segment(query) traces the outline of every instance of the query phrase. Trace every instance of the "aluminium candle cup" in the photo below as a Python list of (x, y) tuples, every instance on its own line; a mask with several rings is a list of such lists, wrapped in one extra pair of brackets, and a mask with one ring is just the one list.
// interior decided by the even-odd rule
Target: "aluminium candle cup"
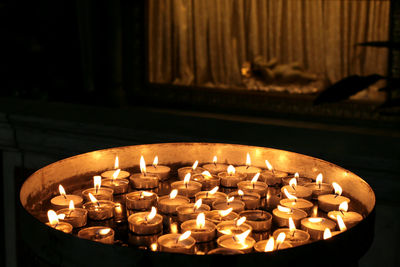
[(225, 200), (217, 200), (213, 202), (212, 206), (213, 210), (225, 210), (230, 208), (234, 209), (231, 211), (238, 213), (244, 210), (245, 204), (243, 201), (237, 200), (236, 199), (230, 202), (227, 202), (226, 198)]
[(152, 165), (148, 165), (150, 166), (146, 166), (146, 169), (147, 173), (155, 175), (157, 175), (161, 181), (167, 180), (169, 177), (171, 169), (170, 167), (162, 165), (157, 165), (156, 167)]
[(191, 231), (191, 237), (193, 237), (198, 243), (211, 241), (212, 239), (213, 241), (216, 235), (216, 226), (213, 222), (206, 220), (204, 226), (201, 228), (197, 226), (197, 224), (196, 220), (189, 220), (184, 222), (180, 225), (182, 232)]
[(85, 189), (87, 190), (82, 191), (82, 195), (85, 201), (87, 202), (91, 201), (89, 197), (89, 193), (90, 193), (98, 200), (104, 200), (113, 201), (113, 191), (111, 188), (107, 188), (103, 187), (97, 190), (93, 188)]
[(252, 231), (252, 228), (250, 224), (244, 223), (238, 226), (236, 225), (236, 221), (223, 221), (225, 222), (221, 222), (216, 226), (217, 236), (219, 237), (223, 235), (236, 235), (241, 234), (248, 230)]
[(190, 199), (184, 196), (178, 195), (173, 199), (170, 199), (170, 195), (166, 195), (158, 198), (158, 210), (163, 213), (166, 214), (176, 214), (176, 210), (178, 206), (184, 205), (190, 203)]
[(282, 183), (284, 186), (289, 185), (289, 183), (292, 178), (296, 178), (297, 184), (298, 185), (304, 186), (305, 184), (312, 183), (313, 179), (306, 177), (299, 177), (289, 176), (287, 177), (283, 177), (282, 179)]
[(190, 181), (185, 185), (184, 181), (178, 181), (171, 183), (171, 189), (176, 189), (178, 190), (178, 194), (189, 198), (193, 198), (194, 197), (196, 193), (200, 192), (201, 188), (202, 188), (202, 184), (198, 182), (192, 181)]
[(246, 191), (243, 191), (244, 194), (243, 195), (239, 195), (237, 190), (228, 194), (228, 198), (233, 196), (235, 200), (239, 200), (245, 203), (245, 209), (258, 209), (260, 206), (260, 196), (258, 193)]
[(233, 211), (229, 213), (229, 214), (225, 216), (222, 216), (218, 213), (221, 211), (217, 210), (211, 210), (213, 211), (206, 212), (205, 215), (206, 219), (214, 223), (215, 224), (219, 224), (220, 222), (227, 221), (233, 221), (239, 218), (239, 215)]
[(194, 248), (196, 241), (193, 237), (190, 236), (186, 239), (179, 241), (178, 241), (181, 234), (167, 234), (159, 237), (157, 241), (159, 248), (160, 251), (165, 252), (180, 253), (189, 254), (193, 254), (194, 252)]
[(306, 212), (302, 210), (296, 209), (292, 209), (292, 212), (289, 213), (281, 211), (277, 208), (272, 211), (273, 217), (273, 222), (279, 227), (289, 227), (289, 217), (292, 217), (293, 220), (296, 227), (296, 228), (300, 228), (301, 222), (301, 220), (307, 217), (308, 216)]
[(259, 176), (260, 181), (262, 181), (271, 186), (280, 185), (282, 182), (282, 178), (284, 178), (288, 176), (288, 173), (286, 172), (275, 170), (274, 171), (274, 172), (267, 170), (260, 172), (260, 178)]
[(282, 228), (274, 231), (273, 236), (275, 240), (276, 240), (279, 234), (283, 232), (284, 234), (285, 232), (285, 241), (289, 243), (294, 247), (302, 245), (308, 243), (310, 239), (310, 234), (305, 231), (297, 229), (293, 230), (295, 231), (290, 231), (290, 229), (288, 228)]
[[(84, 228), (78, 232), (78, 237), (81, 238), (90, 240), (106, 244), (113, 244), (114, 242), (114, 237), (115, 233), (113, 229), (111, 228), (99, 226), (95, 226), (93, 227)], [(101, 234), (101, 230), (108, 230), (106, 229), (110, 229), (108, 233), (104, 234)]]
[(70, 201), (71, 199), (74, 203), (75, 207), (82, 207), (82, 203), (83, 201), (82, 197), (81, 197), (77, 195), (65, 195), (65, 197), (61, 195), (59, 195), (54, 197), (50, 200), (52, 207), (56, 210), (66, 208), (70, 207), (69, 206)]
[(244, 191), (253, 192), (259, 194), (261, 198), (264, 198), (266, 196), (267, 192), (268, 186), (266, 183), (257, 181), (258, 182), (252, 183), (249, 181), (242, 181), (237, 184), (237, 185), (240, 190)]
[(218, 254), (227, 255), (231, 255), (244, 254), (244, 252), (239, 250), (224, 248), (217, 248), (208, 252), (207, 255)]
[(226, 194), (221, 192), (217, 192), (213, 194), (211, 194), (207, 191), (201, 191), (195, 194), (195, 201), (197, 201), (200, 199), (202, 199), (202, 203), (203, 203), (209, 206), (212, 206), (212, 203), (217, 200), (223, 200), (227, 199), (227, 195)]
[(311, 216), (314, 205), (312, 202), (305, 199), (300, 199), (302, 198), (296, 199), (289, 199), (285, 198), (287, 199), (283, 199), (280, 201), (280, 205), (293, 209), (300, 209), (305, 211), (308, 215), (309, 216)]
[(152, 206), (156, 206), (157, 204), (157, 196), (155, 193), (151, 193), (153, 194), (149, 196), (144, 196), (143, 193), (145, 191), (133, 191), (135, 192), (131, 192), (126, 195), (126, 208), (129, 210), (147, 210), (151, 209)]
[[(102, 173), (101, 172), (101, 177), (105, 179), (112, 179), (114, 174), (117, 170), (116, 169), (114, 170), (109, 170)], [(126, 171), (122, 170), (120, 170), (117, 177), (114, 178), (121, 179), (128, 179), (130, 175), (130, 173)]]
[(221, 186), (228, 187), (232, 188), (232, 187), (236, 188), (238, 183), (242, 181), (246, 178), (246, 174), (237, 172), (235, 174), (231, 175), (226, 172), (222, 172), (218, 174), (218, 176), (221, 180), (220, 181)]
[(202, 166), (202, 168), (203, 168), (208, 171), (213, 175), (219, 175), (217, 174), (223, 172), (227, 170), (228, 166), (227, 164), (219, 163), (210, 163)]
[(114, 211), (115, 203), (111, 201), (105, 200), (99, 200), (99, 201), (95, 203), (91, 202), (88, 202), (83, 205), (83, 209), (84, 207), (88, 212), (88, 217), (93, 220), (104, 220), (112, 218), (114, 215)]
[(206, 211), (210, 211), (210, 206), (206, 205), (207, 204), (202, 204), (198, 209), (194, 209), (194, 203), (189, 203), (191, 204), (187, 204), (177, 207), (177, 214), (179, 222), (183, 222), (189, 220), (196, 219), (198, 214)]
[(333, 186), (331, 184), (323, 183), (322, 183), (319, 185), (315, 183), (308, 183), (303, 186), (305, 186), (311, 189), (312, 189), (312, 199), (318, 199), (318, 196), (323, 195), (330, 194), (334, 192)]
[(318, 203), (319, 209), (323, 210), (323, 211), (327, 212), (335, 210), (338, 210), (341, 203), (344, 202), (350, 202), (350, 199), (346, 197), (333, 194), (330, 194), (326, 195), (322, 195), (318, 196)]
[(304, 186), (298, 185), (295, 188), (295, 189), (291, 186), (290, 185), (286, 185), (281, 188), (281, 191), (283, 198), (286, 198), (286, 196), (284, 192), (284, 189), (288, 189), (287, 190), (290, 194), (299, 198), (310, 200), (312, 199), (312, 190), (309, 188)]
[(73, 226), (70, 224), (66, 222), (62, 222), (60, 221), (54, 226), (52, 226), (49, 222), (45, 224), (52, 228), (63, 232), (69, 234), (71, 234), (73, 229)]
[(271, 229), (272, 219), (272, 215), (268, 212), (261, 210), (248, 210), (240, 212), (239, 216), (243, 216), (246, 217), (246, 223), (250, 225), (252, 227), (253, 231), (262, 232), (268, 231)]
[(102, 180), (102, 186), (107, 187), (105, 188), (110, 188), (113, 190), (113, 194), (122, 194), (127, 192), (128, 190), (129, 184), (129, 180), (125, 179), (115, 178), (116, 179), (111, 178), (107, 178)]
[(270, 211), (276, 208), (278, 204), (279, 204), (281, 199), (281, 195), (280, 188), (274, 187), (268, 187), (267, 196), (266, 194), (265, 203), (265, 209), (270, 210)]
[[(306, 218), (301, 220), (301, 229), (309, 233), (312, 240), (319, 240), (323, 239), (323, 235), (326, 228), (328, 228), (331, 232), (335, 230), (336, 224), (335, 222), (329, 219), (320, 217), (316, 217), (312, 218)], [(318, 222), (313, 222), (309, 220), (311, 219), (317, 219), (315, 218), (322, 219)]]
[(162, 232), (151, 235), (138, 235), (131, 232), (129, 232), (128, 235), (128, 243), (134, 246), (139, 247), (147, 247), (145, 248), (151, 247), (152, 243), (157, 243), (158, 236), (159, 237), (163, 234), (161, 233)]
[(201, 174), (196, 174), (192, 176), (191, 180), (198, 182), (202, 184), (202, 190), (205, 191), (213, 189), (215, 187), (220, 185), (220, 178), (215, 175), (213, 175), (210, 177), (205, 177)]
[(163, 227), (163, 217), (157, 213), (154, 218), (150, 220), (146, 220), (146, 216), (147, 216), (151, 213), (149, 212), (141, 212), (130, 215), (128, 218), (129, 228), (133, 233), (140, 235), (150, 235), (154, 234), (159, 233), (162, 231)]
[(344, 212), (346, 211), (331, 211), (329, 212), (328, 213), (328, 218), (329, 218), (337, 223), (337, 216), (340, 216), (343, 220), (343, 221), (347, 228), (351, 228), (361, 221), (363, 220), (363, 219), (362, 215), (356, 212), (350, 211)]
[(85, 226), (87, 222), (87, 216), (88, 212), (86, 209), (80, 208), (74, 208), (72, 211), (69, 208), (63, 209), (56, 211), (56, 215), (65, 214), (65, 218), (63, 219), (59, 219), (60, 221), (69, 223), (70, 224), (75, 228), (79, 228)]
[[(267, 244), (268, 240), (259, 240), (254, 246), (254, 250), (258, 252), (267, 253), (269, 252), (265, 252), (265, 248)], [(278, 247), (275, 248), (275, 250), (280, 250), (289, 248), (293, 247), (292, 244), (291, 244), (285, 240), (285, 241), (281, 243)]]
[(253, 248), (256, 242), (253, 238), (249, 236), (245, 239), (243, 243), (241, 243), (237, 242), (237, 240), (234, 235), (223, 235), (217, 239), (217, 243), (218, 247), (233, 249), (239, 250), (245, 253), (249, 253), (253, 251)]
[(178, 176), (179, 180), (183, 180), (187, 173), (191, 173), (191, 177), (192, 176), (196, 174), (200, 174), (205, 171), (205, 169), (201, 167), (197, 167), (194, 171), (192, 168), (193, 167), (183, 167), (178, 169)]
[(270, 235), (270, 231), (262, 232), (253, 231), (251, 234), (251, 237), (257, 242), (261, 240), (263, 240), (268, 239)]
[(159, 179), (158, 175), (150, 174), (148, 173), (145, 175), (141, 173), (135, 173), (130, 176), (130, 180), (132, 188), (135, 189), (148, 189), (157, 188), (159, 184)]
[(235, 168), (236, 173), (241, 173), (246, 175), (247, 176), (243, 179), (252, 179), (256, 174), (261, 172), (263, 170), (259, 168), (254, 166), (239, 166)]

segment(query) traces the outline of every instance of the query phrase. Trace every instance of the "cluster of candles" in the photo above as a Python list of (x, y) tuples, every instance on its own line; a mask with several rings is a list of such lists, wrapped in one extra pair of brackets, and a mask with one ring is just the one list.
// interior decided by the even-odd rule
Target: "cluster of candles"
[[(140, 160), (140, 173), (132, 173), (119, 169), (119, 161), (117, 156), (113, 170), (106, 171), (94, 177), (94, 187), (83, 190), (81, 195), (67, 195), (63, 187), (59, 184), (59, 194), (50, 200), (53, 209), (48, 211), (49, 226), (67, 233), (72, 233), (75, 227), (78, 237), (108, 244), (114, 244), (115, 231), (112, 227), (102, 226), (101, 222), (110, 219), (124, 221), (124, 210), (130, 233), (138, 239), (147, 239), (146, 248), (156, 251), (203, 254), (208, 253), (237, 254), (253, 252), (266, 252), (298, 246), (317, 240), (329, 238), (352, 227), (363, 219), (362, 215), (354, 211), (348, 211), (350, 199), (342, 195), (342, 188), (335, 181), (331, 184), (323, 183), (323, 175), (319, 173), (315, 180), (295, 174), (291, 175), (285, 172), (277, 170), (265, 159), (267, 169), (251, 166), (250, 154), (247, 154), (246, 165), (236, 167), (218, 162), (215, 155), (212, 162), (199, 167), (197, 161), (191, 166), (179, 168), (177, 172), (177, 181), (170, 183), (170, 195), (159, 196), (153, 191), (171, 177), (171, 167), (159, 165), (157, 155), (152, 166), (147, 166), (142, 156)], [(198, 244), (215, 243), (219, 247), (208, 251), (198, 249)], [(88, 220), (98, 222), (98, 226), (86, 227)], [(121, 203), (113, 202), (114, 197), (122, 199)]]

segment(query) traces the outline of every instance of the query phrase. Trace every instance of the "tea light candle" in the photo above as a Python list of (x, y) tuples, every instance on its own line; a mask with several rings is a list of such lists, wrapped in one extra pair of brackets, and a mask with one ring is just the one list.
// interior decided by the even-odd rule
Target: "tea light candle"
[[(107, 179), (113, 179), (111, 178), (120, 179), (127, 179), (130, 175), (130, 173), (119, 168), (119, 158), (120, 157), (116, 156), (113, 170), (109, 170), (102, 173), (101, 172), (101, 177)], [(117, 173), (116, 175), (116, 172), (118, 170), (119, 170)]]
[(159, 211), (165, 214), (176, 214), (177, 210), (176, 212), (177, 207), (186, 204), (190, 203), (190, 202), (189, 198), (183, 196), (177, 195), (179, 191), (175, 189), (171, 191), (170, 195), (159, 197), (158, 202), (158, 207)]
[(75, 208), (73, 200), (70, 200), (69, 207), (70, 208), (58, 210), (56, 213), (58, 217), (61, 221), (69, 223), (75, 228), (79, 228), (85, 226), (87, 222), (87, 210), (82, 208)]
[(213, 202), (212, 207), (215, 210), (225, 210), (231, 208), (232, 208), (234, 212), (238, 213), (244, 210), (245, 205), (243, 201), (233, 199), (235, 198), (233, 197), (228, 198), (230, 199), (221, 200), (217, 200)]
[(224, 235), (218, 238), (217, 241), (218, 247), (233, 249), (242, 251), (245, 253), (250, 253), (253, 249), (254, 244), (256, 243), (254, 239), (248, 236), (250, 234), (251, 230), (250, 229), (245, 232), (239, 235)]
[(225, 187), (237, 187), (237, 184), (246, 178), (246, 174), (242, 173), (236, 173), (236, 172), (235, 168), (231, 165), (229, 165), (227, 169), (227, 172), (222, 172), (218, 174), (218, 177), (221, 179), (220, 184)]
[(245, 174), (247, 178), (248, 177), (252, 177), (257, 173), (261, 172), (262, 171), (261, 169), (257, 167), (251, 166), (251, 159), (249, 153), (247, 153), (246, 161), (246, 165), (244, 166), (240, 166), (236, 168), (236, 171), (239, 173)]
[(128, 190), (129, 181), (126, 179), (122, 178), (118, 178), (120, 171), (120, 169), (117, 169), (114, 173), (112, 177), (113, 178), (107, 178), (103, 179), (102, 183), (104, 187), (110, 188), (113, 190), (113, 194), (122, 194), (127, 192)]
[(267, 192), (268, 185), (266, 183), (257, 181), (260, 175), (260, 173), (257, 173), (253, 178), (251, 181), (242, 181), (237, 184), (238, 188), (242, 190), (242, 191), (246, 191), (253, 192), (259, 194), (261, 198), (264, 198), (266, 196)]
[(323, 178), (322, 174), (320, 172), (317, 177), (315, 183), (308, 183), (304, 185), (312, 190), (312, 197), (313, 199), (317, 199), (319, 195), (323, 195), (330, 194), (333, 192), (333, 188), (330, 184), (324, 183), (322, 182)]
[(212, 207), (212, 203), (217, 200), (220, 199), (220, 200), (228, 198), (227, 197), (226, 193), (218, 192), (219, 187), (217, 186), (212, 189), (213, 190), (207, 191), (202, 191), (195, 194), (195, 200), (197, 201), (202, 198), (202, 202), (207, 205)]
[(284, 195), (285, 194), (287, 198), (280, 201), (280, 205), (293, 209), (300, 209), (305, 211), (309, 216), (312, 214), (312, 210), (314, 205), (313, 203), (305, 199), (299, 199), (295, 196), (291, 195), (287, 190), (285, 187), (284, 191)]
[(206, 171), (204, 168), (200, 167), (198, 167), (198, 160), (196, 160), (192, 166), (193, 167), (183, 167), (178, 169), (178, 178), (181, 180), (183, 180), (188, 172), (189, 173), (192, 175), (197, 174), (203, 173), (202, 172)]
[(273, 236), (276, 240), (279, 234), (284, 233), (286, 237), (284, 240), (288, 242), (294, 247), (302, 245), (308, 243), (310, 239), (310, 234), (302, 230), (298, 230), (295, 226), (293, 221), (292, 218), (289, 218), (289, 228), (281, 228), (274, 231)]
[(201, 188), (202, 188), (202, 184), (198, 182), (192, 181), (190, 181), (191, 175), (190, 173), (187, 173), (185, 177), (184, 181), (180, 181), (174, 182), (171, 184), (171, 188), (174, 189), (178, 190), (178, 194), (185, 196), (189, 198), (193, 198), (194, 197), (196, 193), (200, 192)]
[(248, 210), (240, 212), (240, 216), (242, 216), (246, 217), (246, 223), (250, 225), (252, 227), (253, 231), (262, 232), (268, 231), (271, 229), (272, 219), (272, 215), (268, 212), (260, 210)]
[(217, 248), (208, 252), (207, 255), (217, 254), (228, 255), (244, 254), (244, 252), (238, 250), (225, 248)]
[(303, 186), (307, 184), (312, 182), (312, 179), (307, 177), (301, 177), (297, 172), (293, 175), (295, 176), (290, 176), (282, 178), (282, 181), (283, 185), (289, 185), (291, 179), (296, 178), (296, 181), (297, 185)]
[(205, 190), (210, 190), (215, 187), (220, 185), (220, 178), (214, 175), (212, 175), (207, 171), (205, 171), (200, 174), (194, 174), (192, 177), (193, 181), (194, 181), (198, 182), (202, 184), (202, 190), (207, 191)]
[(332, 232), (335, 228), (337, 224), (333, 221), (325, 218), (319, 217), (309, 217), (311, 218), (306, 218), (301, 220), (301, 229), (309, 233), (311, 238), (315, 240), (319, 240), (323, 239), (324, 230), (327, 228), (331, 230)]
[(140, 169), (141, 173), (136, 173), (130, 176), (130, 180), (132, 184), (132, 187), (136, 189), (146, 189), (157, 188), (159, 183), (159, 176), (154, 174), (148, 174), (146, 168), (146, 164), (144, 160), (143, 156), (141, 156), (140, 161)]
[(266, 165), (268, 169), (269, 170), (262, 171), (260, 177), (260, 179), (264, 182), (269, 185), (278, 185), (282, 183), (282, 178), (284, 178), (288, 176), (288, 173), (283, 171), (275, 170), (274, 169), (272, 165), (270, 164), (268, 160), (265, 160)]
[(160, 236), (157, 241), (159, 248), (160, 251), (177, 253), (192, 254), (194, 253), (194, 246), (196, 242), (194, 238), (190, 236), (192, 232), (188, 231), (182, 234), (168, 234)]
[(156, 206), (157, 202), (157, 196), (156, 194), (152, 192), (142, 191), (133, 191), (135, 192), (128, 193), (126, 196), (126, 208), (130, 210), (149, 210), (152, 206)]
[(245, 203), (245, 209), (258, 209), (260, 206), (260, 196), (258, 193), (246, 191), (243, 191), (239, 189), (238, 191), (232, 192), (228, 194), (228, 198), (234, 197), (234, 199), (242, 201)]
[(297, 228), (300, 228), (301, 223), (302, 222), (300, 221), (308, 216), (306, 212), (302, 210), (289, 208), (278, 205), (277, 208), (272, 211), (274, 224), (275, 223), (278, 227), (288, 227), (289, 225), (289, 219), (291, 216)]
[(88, 193), (91, 200), (91, 202), (87, 202), (82, 207), (88, 211), (88, 217), (93, 220), (105, 220), (113, 217), (114, 215), (114, 209), (115, 203), (111, 201), (105, 200), (98, 200), (90, 193)]
[(206, 164), (202, 166), (205, 170), (209, 171), (210, 173), (214, 175), (218, 175), (218, 173), (223, 172), (227, 169), (228, 165), (227, 164), (217, 163), (217, 156), (214, 156), (213, 159), (213, 163)]
[(284, 190), (286, 189), (290, 194), (295, 196), (299, 198), (308, 199), (306, 200), (311, 200), (312, 192), (313, 191), (309, 188), (304, 186), (297, 185), (297, 181), (294, 177), (290, 180), (290, 184), (282, 187), (281, 189), (281, 193), (284, 194)]
[(158, 176), (161, 181), (167, 180), (169, 177), (170, 171), (171, 171), (170, 167), (158, 164), (158, 156), (155, 156), (154, 161), (153, 159), (153, 164), (146, 167), (147, 168), (147, 172), (150, 174)]
[(272, 252), (272, 251), (284, 249), (291, 248), (292, 246), (289, 242), (285, 241), (285, 238), (284, 233), (280, 233), (282, 234), (277, 238), (276, 243), (274, 237), (271, 237), (267, 240), (263, 240), (259, 241), (254, 245), (254, 249), (258, 252)]
[(139, 235), (146, 235), (155, 234), (161, 232), (163, 228), (163, 217), (157, 213), (156, 207), (152, 207), (151, 211), (149, 212), (141, 212), (130, 215), (128, 218), (129, 227), (130, 231)]
[(191, 231), (191, 235), (196, 241), (197, 242), (207, 242), (213, 240), (215, 237), (215, 233), (216, 227), (214, 223), (205, 220), (205, 216), (204, 213), (199, 213), (196, 220), (189, 220), (182, 223), (181, 226), (182, 231)]
[(243, 222), (247, 221), (246, 220), (246, 217), (242, 217), (234, 221), (225, 221), (218, 224), (216, 228), (218, 237), (224, 235), (234, 235), (241, 234), (247, 231), (248, 230), (252, 231), (252, 227), (248, 224)]
[(71, 200), (74, 202), (75, 206), (80, 207), (81, 207), (83, 201), (82, 197), (75, 195), (67, 195), (62, 185), (60, 183), (59, 188), (60, 195), (52, 198), (50, 201), (52, 206), (56, 209), (68, 208), (66, 207), (68, 207)]
[(108, 227), (99, 226), (95, 226), (93, 227), (85, 228), (79, 231), (78, 233), (78, 237), (81, 238), (90, 240), (101, 243), (108, 244), (113, 244), (114, 242), (114, 234), (115, 236), (114, 230)]
[(340, 204), (339, 209), (338, 211), (332, 211), (328, 212), (328, 218), (332, 219), (334, 221), (338, 222), (338, 216), (342, 220), (348, 228), (350, 228), (354, 226), (358, 223), (363, 219), (362, 215), (356, 212), (352, 211), (348, 211), (348, 202), (344, 202)]
[(192, 203), (184, 205), (177, 207), (178, 221), (183, 222), (189, 220), (196, 219), (199, 213), (206, 211), (210, 211), (210, 206), (206, 205), (207, 204), (202, 204), (202, 199), (198, 199), (193, 205)]
[(333, 194), (322, 195), (318, 196), (318, 205), (320, 209), (326, 212), (328, 212), (334, 210), (338, 210), (339, 207), (341, 203), (346, 202), (350, 203), (350, 199), (341, 195), (342, 193), (342, 189), (337, 183), (333, 182), (332, 185), (334, 189), (335, 193)]
[(55, 229), (63, 232), (69, 234), (72, 232), (73, 226), (70, 224), (66, 222), (59, 222), (58, 217), (55, 211), (53, 210), (49, 210), (47, 214), (48, 216), (49, 222), (45, 224)]
[(94, 188), (87, 189), (83, 191), (82, 190), (82, 195), (86, 202), (87, 201), (91, 201), (89, 194), (92, 194), (96, 199), (101, 200), (105, 200), (112, 201), (113, 199), (113, 189), (107, 188), (101, 188), (101, 176), (95, 176), (93, 177), (94, 181)]
[(234, 212), (232, 212), (232, 208), (230, 208), (226, 210), (213, 210), (205, 213), (206, 218), (215, 224), (219, 224), (220, 222), (227, 221), (231, 221), (235, 220), (239, 218), (238, 214)]

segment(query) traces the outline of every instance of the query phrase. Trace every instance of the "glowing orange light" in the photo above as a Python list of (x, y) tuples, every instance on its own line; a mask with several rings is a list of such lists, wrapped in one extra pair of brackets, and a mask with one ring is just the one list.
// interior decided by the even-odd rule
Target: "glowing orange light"
[(140, 161), (140, 170), (143, 175), (146, 175), (146, 164), (144, 159), (143, 156), (141, 156)]
[(213, 195), (218, 191), (219, 187), (217, 186), (215, 187), (207, 193), (211, 194), (209, 195)]
[(284, 189), (284, 193), (287, 197), (289, 199), (293, 200), (297, 200), (297, 197), (289, 193), (287, 189), (285, 187)]
[(222, 217), (224, 217), (228, 215), (232, 212), (233, 208), (230, 208), (226, 210), (222, 210), (218, 211), (219, 215)]
[(193, 171), (197, 168), (199, 162), (200, 161), (196, 160), (193, 165), (192, 167)]
[(115, 158), (114, 169), (119, 169), (119, 158), (117, 155)]
[(273, 169), (273, 167), (268, 160), (265, 160), (266, 165), (269, 171), (272, 171)]
[(100, 230), (97, 232), (101, 235), (107, 235), (111, 230), (111, 228), (105, 228)]
[(187, 173), (184, 178), (184, 183), (185, 187), (187, 187), (191, 177), (191, 173)]
[(217, 162), (217, 158), (216, 154), (213, 158), (213, 163), (216, 164)]
[(200, 208), (202, 204), (202, 199), (200, 199), (196, 201), (194, 205), (194, 208), (195, 210)]
[(101, 185), (101, 176), (95, 176), (93, 177), (94, 181), (94, 188), (96, 191), (96, 192), (100, 189)]
[(180, 241), (182, 241), (190, 237), (191, 233), (191, 231), (187, 231), (181, 235), (180, 236), (178, 239), (178, 243)]
[(312, 211), (313, 217), (317, 217), (318, 213), (318, 207), (316, 204), (313, 208), (313, 213)]
[(233, 165), (229, 165), (227, 169), (227, 171), (228, 175), (232, 176), (235, 175), (235, 169)]
[(244, 194), (244, 192), (243, 191), (239, 189), (238, 191), (238, 195), (241, 196), (245, 195)]
[(275, 248), (275, 241), (273, 237), (271, 236), (268, 240), (265, 247), (264, 252), (270, 252), (274, 250)]
[(295, 231), (296, 229), (296, 227), (292, 218), (293, 217), (289, 217), (289, 221), (288, 219), (289, 223), (289, 228), (291, 233)]
[(152, 207), (151, 210), (151, 212), (147, 215), (146, 220), (149, 221), (150, 221), (156, 216), (157, 212), (156, 208), (154, 207)]
[(70, 200), (69, 205), (69, 210), (71, 211), (75, 209), (74, 203), (73, 200)]
[(299, 173), (297, 171), (294, 175), (295, 178), (299, 178)]
[(244, 232), (240, 234), (236, 235), (235, 236), (235, 240), (240, 244), (245, 244), (245, 241), (249, 234), (250, 234), (251, 230), (252, 229), (249, 229)]
[(212, 176), (210, 172), (208, 171), (203, 171), (202, 174), (203, 177), (208, 178), (212, 178)]
[(319, 173), (317, 176), (316, 180), (316, 184), (319, 185), (321, 185), (323, 180), (323, 177), (322, 173)]
[(154, 194), (152, 192), (142, 191), (140, 194), (140, 196), (141, 198), (148, 197), (152, 196)]
[(242, 216), (244, 217), (239, 218), (236, 222), (236, 226), (240, 226), (241, 225), (246, 221), (246, 217)]
[(323, 235), (323, 239), (325, 240), (331, 238), (332, 236), (332, 234), (329, 228), (325, 228)]
[(319, 217), (312, 217), (307, 219), (309, 220), (309, 221), (313, 223), (318, 223), (322, 222), (323, 219)]
[(60, 183), (59, 187), (59, 191), (60, 195), (64, 196), (65, 198), (66, 194), (66, 193), (62, 185)]
[(90, 193), (88, 194), (91, 201), (91, 202), (96, 203), (98, 203), (98, 200)]
[(196, 220), (196, 226), (201, 229), (204, 228), (205, 224), (205, 214), (203, 213), (199, 213)]
[(339, 211), (347, 212), (348, 210), (348, 202), (344, 201), (346, 202), (342, 202), (339, 206)]
[(175, 199), (176, 195), (177, 197), (178, 191), (177, 189), (173, 189), (170, 194), (170, 199)]
[(342, 193), (342, 189), (339, 184), (338, 184), (335, 182), (333, 182), (332, 185), (334, 189), (335, 193), (335, 194), (340, 196)]
[(178, 233), (178, 227), (177, 223), (172, 223), (170, 226), (170, 232), (175, 234)]
[(112, 176), (114, 180), (115, 179), (118, 177), (118, 176), (121, 170), (120, 169), (116, 169), (116, 170), (113, 174)]
[(158, 161), (158, 156), (156, 155), (153, 161), (153, 164), (152, 165), (156, 168), (158, 164), (159, 160)]
[(339, 215), (338, 214), (336, 218), (337, 220), (339, 229), (341, 230), (339, 231), (343, 231), (347, 230), (347, 228), (344, 222), (342, 217)]
[(254, 185), (257, 181), (260, 175), (260, 173), (256, 173), (252, 179), (251, 182), (252, 185), (254, 186)]
[(286, 237), (286, 234), (283, 232), (282, 232), (277, 236), (276, 243), (277, 248), (279, 248), (279, 247), (284, 241)]
[(292, 209), (290, 209), (290, 208), (279, 205), (278, 204), (277, 208), (279, 211), (290, 214), (291, 212), (292, 214)]
[(249, 153), (247, 153), (246, 160), (246, 166), (249, 166), (247, 167), (251, 166), (251, 159)]
[(150, 249), (153, 251), (157, 251), (158, 247), (157, 243), (153, 243), (150, 245)]
[(292, 178), (291, 180), (290, 178), (289, 184), (292, 188), (296, 188), (297, 186), (297, 179), (296, 178)]
[(227, 200), (228, 204), (229, 203), (234, 201), (234, 196), (233, 196), (229, 198)]
[(59, 222), (58, 217), (55, 211), (53, 210), (49, 210), (47, 214), (48, 215), (48, 219), (51, 226), (53, 227), (57, 226), (57, 225)]

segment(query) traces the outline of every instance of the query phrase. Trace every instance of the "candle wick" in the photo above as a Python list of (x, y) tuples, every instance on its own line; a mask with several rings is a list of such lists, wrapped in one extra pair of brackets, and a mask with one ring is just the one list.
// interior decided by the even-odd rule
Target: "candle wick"
[(73, 210), (70, 210), (66, 217), (68, 218), (68, 217), (72, 214)]
[(95, 193), (97, 196), (98, 191), (98, 187), (96, 185), (95, 189)]
[(156, 170), (157, 166), (158, 165), (153, 165)]
[(344, 217), (344, 214), (342, 210), (340, 210), (341, 213)]
[(216, 162), (214, 162), (214, 166), (216, 167)]
[(208, 196), (209, 192), (207, 190), (206, 194), (206, 198), (208, 198)]
[(247, 165), (246, 168), (246, 170), (251, 166), (249, 165)]
[(254, 190), (255, 188), (255, 183), (252, 183), (252, 186)]
[(295, 231), (296, 230), (290, 232), (292, 232), (292, 237), (294, 237)]
[(335, 194), (334, 198), (336, 198), (340, 195), (337, 194)]
[(100, 203), (98, 201), (96, 202), (95, 202), (98, 207), (100, 207)]
[(66, 195), (64, 194), (61, 195), (65, 198), (63, 199), (67, 199)]
[(319, 183), (318, 186), (319, 189), (321, 189), (321, 183)]
[(294, 202), (297, 203), (297, 199), (295, 197)]
[(295, 192), (296, 190), (296, 189), (294, 185), (290, 186), (292, 187)]

